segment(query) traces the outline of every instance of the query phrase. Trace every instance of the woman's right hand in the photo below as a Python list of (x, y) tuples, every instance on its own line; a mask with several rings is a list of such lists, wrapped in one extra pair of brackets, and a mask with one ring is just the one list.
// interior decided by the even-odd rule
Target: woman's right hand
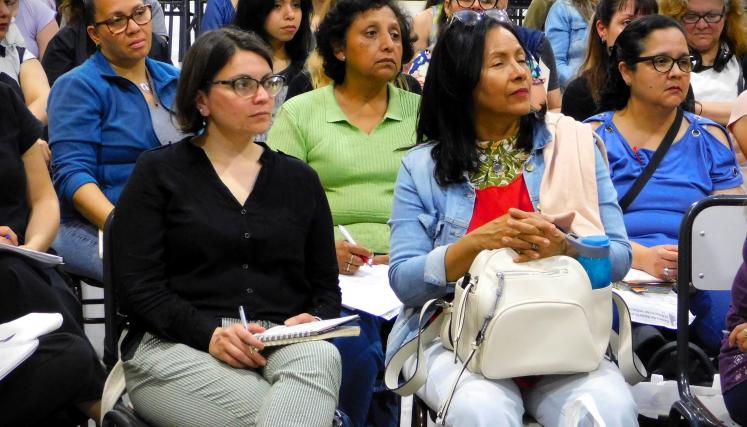
[(8, 244), (14, 246), (18, 246), (18, 240), (17, 236), (10, 227), (6, 226), (0, 226), (0, 243)]
[(266, 359), (258, 352), (264, 348), (263, 343), (252, 334), (257, 333), (265, 332), (265, 329), (257, 324), (251, 323), (246, 331), (242, 325), (235, 324), (225, 328), (221, 327), (216, 328), (211, 338), (209, 346), (209, 353), (214, 357), (222, 361), (235, 368), (258, 368), (266, 365)]
[[(539, 216), (532, 216), (531, 220), (520, 219), (525, 212), (511, 208), (508, 213), (477, 228), (467, 235), (474, 243), (479, 251), (508, 247), (518, 251), (532, 250), (534, 244), (543, 247), (549, 245), (548, 239), (544, 236), (546, 226), (554, 228), (553, 224), (543, 219), (540, 222)], [(532, 257), (537, 258), (540, 254), (534, 253)]]
[(339, 241), (335, 241), (336, 255), (338, 263), (338, 270), (340, 274), (349, 275), (353, 275), (364, 263), (362, 257), (369, 258), (374, 256), (373, 252), (363, 246), (355, 245), (343, 240)]

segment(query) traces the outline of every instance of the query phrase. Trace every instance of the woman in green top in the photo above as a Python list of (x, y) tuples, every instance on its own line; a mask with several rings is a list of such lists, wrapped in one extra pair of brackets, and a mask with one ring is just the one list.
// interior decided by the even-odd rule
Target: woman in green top
[[(320, 25), (317, 35), (318, 50), (323, 58), (325, 72), (333, 79), (334, 84), (295, 97), (282, 106), (268, 136), (268, 143), (271, 147), (304, 160), (316, 170), (322, 181), (332, 210), (334, 225), (344, 224), (360, 245), (348, 244), (336, 229), (338, 263), (342, 274), (353, 274), (363, 262), (361, 257), (388, 253), (389, 228), (386, 224), (390, 214), (394, 183), (403, 153), (398, 149), (415, 144), (415, 125), (420, 96), (393, 87), (389, 82), (401, 71), (401, 66), (411, 58), (413, 50), (409, 41), (409, 28), (401, 12), (387, 0), (372, 1), (341, 1)], [(350, 23), (343, 28), (339, 23), (339, 19)], [(376, 261), (387, 262), (386, 258), (376, 257)]]
[[(317, 48), (323, 60), (324, 71), (335, 83), (290, 99), (282, 106), (269, 133), (267, 143), (273, 148), (304, 160), (317, 171), (329, 201), (335, 225), (345, 225), (359, 245), (348, 243), (335, 229), (338, 266), (341, 274), (354, 274), (363, 263), (362, 258), (376, 255), (373, 262), (388, 263), (389, 231), (387, 223), (391, 210), (394, 186), (404, 148), (414, 145), (419, 96), (394, 87), (390, 82), (413, 55), (409, 25), (405, 17), (392, 0), (339, 0), (320, 24), (316, 34)], [(377, 374), (383, 369), (383, 350), (380, 333), (383, 320), (374, 316), (358, 313), (361, 317), (362, 334), (359, 338), (336, 341), (342, 360), (342, 383), (340, 393), (340, 406), (356, 425), (392, 426), (397, 424), (396, 402), (372, 405)], [(371, 407), (386, 408), (378, 411), (369, 411)], [(377, 395), (376, 400), (389, 398), (385, 395)]]

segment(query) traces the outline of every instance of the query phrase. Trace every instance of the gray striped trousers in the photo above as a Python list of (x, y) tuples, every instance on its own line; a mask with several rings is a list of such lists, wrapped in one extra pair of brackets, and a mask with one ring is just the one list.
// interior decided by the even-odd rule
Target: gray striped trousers
[(146, 333), (132, 359), (124, 363), (127, 390), (138, 415), (157, 426), (312, 426), (330, 427), (337, 402), (341, 376), (341, 362), (336, 347), (325, 341), (312, 341), (267, 349), (263, 351), (268, 363), (263, 369), (235, 369), (206, 353), (188, 346), (167, 341)]

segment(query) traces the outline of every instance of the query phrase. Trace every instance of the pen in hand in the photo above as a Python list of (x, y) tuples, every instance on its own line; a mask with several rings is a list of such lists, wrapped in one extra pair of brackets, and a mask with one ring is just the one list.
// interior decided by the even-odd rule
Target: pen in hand
[(244, 329), (248, 331), (248, 324), (246, 316), (244, 311), (243, 306), (239, 306), (239, 315), (242, 325), (244, 328)]
[[(338, 228), (340, 232), (343, 236), (346, 241), (354, 245), (358, 245), (348, 230), (344, 226), (340, 224)], [(361, 255), (357, 255), (366, 265), (371, 266), (373, 265), (373, 257), (369, 257)]]

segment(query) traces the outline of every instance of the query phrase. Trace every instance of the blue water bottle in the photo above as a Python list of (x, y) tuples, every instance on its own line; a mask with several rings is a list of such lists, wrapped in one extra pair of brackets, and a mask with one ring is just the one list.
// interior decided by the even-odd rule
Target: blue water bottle
[(609, 238), (605, 235), (593, 235), (577, 239), (576, 247), (579, 253), (579, 257), (577, 259), (587, 272), (593, 289), (603, 288), (609, 285), (611, 280), (611, 264), (609, 256), (609, 249), (610, 243)]

